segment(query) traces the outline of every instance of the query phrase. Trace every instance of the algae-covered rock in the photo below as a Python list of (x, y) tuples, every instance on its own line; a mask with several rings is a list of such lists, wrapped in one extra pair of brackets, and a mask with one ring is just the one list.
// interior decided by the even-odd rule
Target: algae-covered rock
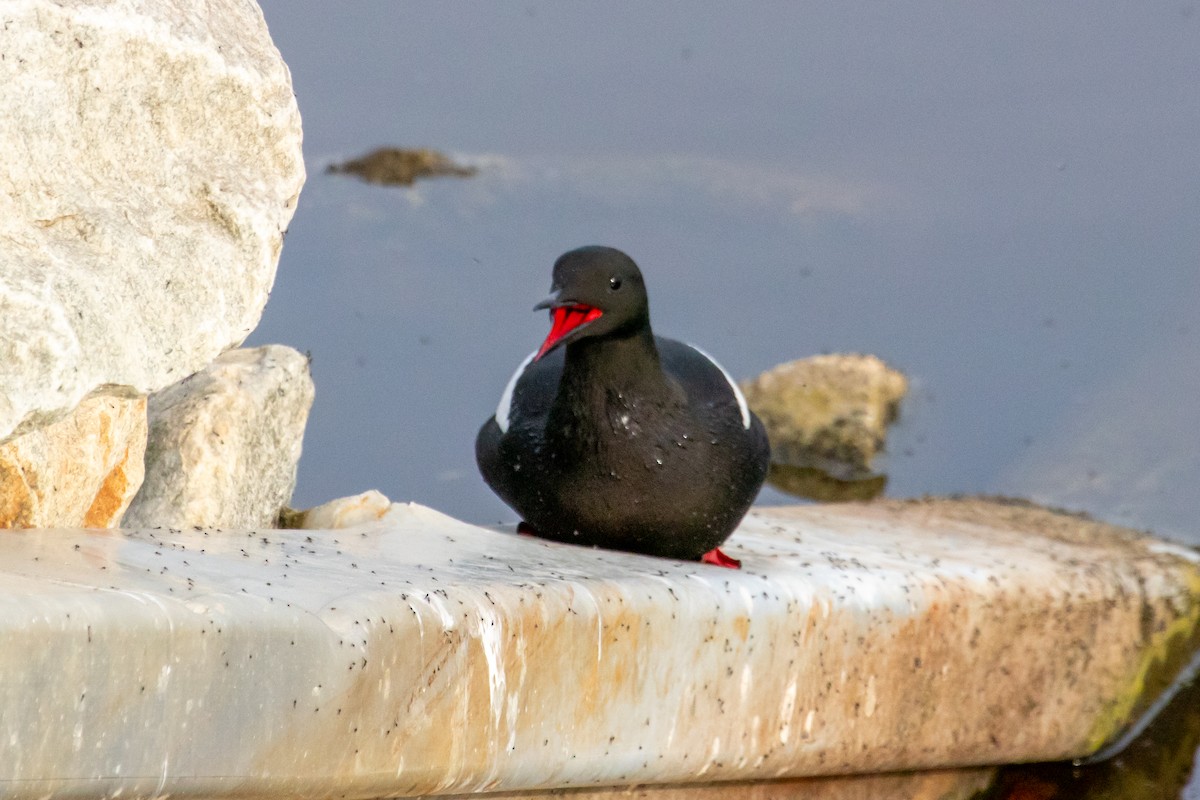
[(748, 403), (765, 425), (770, 439), (773, 462), (800, 467), (815, 467), (839, 480), (854, 481), (868, 476), (873, 458), (884, 447), (887, 426), (898, 417), (900, 401), (907, 392), (907, 378), (875, 356), (853, 354), (818, 355), (780, 365), (741, 385)]
[(359, 158), (341, 163), (331, 164), (326, 171), (332, 174), (352, 174), (371, 184), (409, 186), (419, 179), (442, 176), (467, 177), (476, 174), (476, 168), (459, 165), (440, 152), (427, 148), (407, 149), (387, 147), (378, 149)]

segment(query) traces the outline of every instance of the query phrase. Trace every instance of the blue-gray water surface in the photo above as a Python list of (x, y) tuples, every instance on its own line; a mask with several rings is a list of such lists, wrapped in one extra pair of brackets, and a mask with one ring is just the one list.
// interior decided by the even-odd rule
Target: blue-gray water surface
[[(741, 378), (781, 362), (827, 350), (873, 352), (910, 374), (916, 384), (888, 446), (889, 495), (972, 492), (1017, 494), (1200, 543), (1200, 246), (1200, 21), (1189, 4), (909, 5), (904, 10), (872, 4), (691, 5), (346, 3), (270, 0), (262, 4), (273, 36), (291, 69), (304, 122), (309, 178), (283, 252), (274, 294), (251, 344), (279, 341), (311, 352), (317, 388), (294, 504), (302, 507), (373, 487), (478, 522), (512, 517), (476, 477), (472, 440), (516, 363), (545, 336), (547, 318), (529, 309), (547, 290), (555, 256), (582, 243), (606, 243), (629, 251), (648, 273), (656, 331), (701, 344)], [(322, 170), (380, 145), (435, 146), (481, 168), (477, 176), (386, 189)]]
[[(1200, 20), (1193, 2), (1009, 4), (601, 4), (322, 3), (311, 0), (264, 0), (271, 33), (292, 71), (304, 123), (308, 180), (286, 242), (271, 303), (249, 344), (280, 342), (311, 352), (317, 388), (294, 505), (304, 507), (371, 488), (481, 523), (513, 518), (475, 474), (472, 440), (517, 362), (544, 338), (549, 321), (530, 307), (548, 291), (550, 265), (563, 250), (594, 242), (629, 251), (647, 273), (656, 331), (700, 344), (740, 378), (819, 351), (859, 351), (880, 355), (915, 381), (885, 458), (891, 496), (960, 492), (1016, 494), (1200, 544)], [(323, 169), (381, 145), (436, 147), (480, 168), (475, 178), (429, 180), (408, 188), (383, 188)]]

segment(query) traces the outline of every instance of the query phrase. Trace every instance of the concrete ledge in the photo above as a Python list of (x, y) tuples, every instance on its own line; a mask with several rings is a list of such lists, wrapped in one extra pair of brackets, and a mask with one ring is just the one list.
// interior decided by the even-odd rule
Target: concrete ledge
[(344, 797), (776, 778), (941, 768), (1085, 756), (1120, 731), (1194, 648), (1200, 614), (1200, 558), (1192, 551), (1108, 526), (1007, 504), (944, 501), (759, 510), (745, 521), (728, 550), (746, 564), (742, 572), (554, 544), (466, 525), (421, 506), (394, 506), (377, 524), (338, 531), (0, 531), (0, 796), (181, 794), (333, 796)]
[(547, 800), (554, 797), (563, 800), (800, 800), (955, 800), (971, 800), (993, 783), (997, 767), (953, 770), (934, 770), (914, 773), (770, 780), (747, 782), (698, 783), (663, 786), (641, 786), (586, 789), (561, 789), (479, 794), (442, 795), (445, 800)]

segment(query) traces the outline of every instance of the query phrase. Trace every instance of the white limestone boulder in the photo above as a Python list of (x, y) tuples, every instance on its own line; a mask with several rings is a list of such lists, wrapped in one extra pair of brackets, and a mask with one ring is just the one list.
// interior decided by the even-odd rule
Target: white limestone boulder
[(283, 237), (304, 179), (300, 121), (288, 71), (269, 36), (260, 9), (250, 0), (75, 0), (14, 0), (4, 3), (0, 43), (0, 211), (0, 441), (66, 415), (97, 387), (117, 384), (131, 394), (145, 394), (174, 383), (241, 342), (256, 325), (271, 288)]
[(63, 419), (0, 443), (0, 528), (72, 527), (101, 528), (116, 527), (142, 482), (143, 462), (147, 436), (147, 404), (145, 396), (124, 397), (101, 394), (90, 396)]
[(150, 397), (150, 431), (146, 454), (146, 477), (125, 518), (123, 527), (191, 526), (236, 527), (274, 526), (281, 509), (288, 503), (294, 490), (305, 425), (315, 394), (306, 356), (286, 346), (270, 345), (226, 352), (204, 370)]

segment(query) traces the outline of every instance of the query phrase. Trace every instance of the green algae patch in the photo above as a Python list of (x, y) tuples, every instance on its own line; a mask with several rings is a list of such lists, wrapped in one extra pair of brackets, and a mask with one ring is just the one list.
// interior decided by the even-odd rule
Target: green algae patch
[(1200, 682), (1193, 679), (1171, 684), (1160, 712), (1154, 703), (1144, 718), (1153, 718), (1147, 728), (1129, 728), (1096, 756), (1082, 763), (1066, 762), (1015, 765), (1002, 769), (993, 789), (980, 796), (977, 800), (1011, 800), (1018, 797), (1058, 798), (1062, 800), (1160, 800), (1167, 797), (1179, 797), (1191, 776), (1195, 754), (1200, 741)]
[[(1075, 741), (1051, 759), (1099, 760), (1116, 754), (1141, 732), (1200, 667), (1200, 552), (1144, 533), (1101, 522), (1083, 514), (1042, 507), (1023, 499), (983, 496), (886, 501), (875, 506), (898, 508), (903, 514), (991, 528), (997, 538), (1005, 531), (1025, 538), (1032, 547), (1041, 547), (1060, 567), (1060, 605), (1046, 605), (1045, 626), (1058, 628), (1083, 669), (1072, 668), (1068, 685), (1080, 716), (1074, 725)], [(1080, 566), (1082, 557), (1092, 564), (1069, 579), (1066, 574)], [(1088, 703), (1075, 693), (1079, 690), (1095, 699)], [(1058, 703), (1068, 698), (1060, 692), (1052, 696)], [(1061, 615), (1070, 608), (1069, 619)]]
[(1194, 678), (1200, 654), (1200, 563), (1180, 555), (1175, 557), (1181, 586), (1178, 596), (1162, 598), (1155, 604), (1152, 598), (1143, 597), (1143, 630), (1145, 634), (1143, 654), (1124, 690), (1108, 705), (1087, 737), (1087, 752), (1107, 757), (1116, 754), (1150, 723), (1164, 704), (1161, 700), (1170, 700), (1182, 684)]

